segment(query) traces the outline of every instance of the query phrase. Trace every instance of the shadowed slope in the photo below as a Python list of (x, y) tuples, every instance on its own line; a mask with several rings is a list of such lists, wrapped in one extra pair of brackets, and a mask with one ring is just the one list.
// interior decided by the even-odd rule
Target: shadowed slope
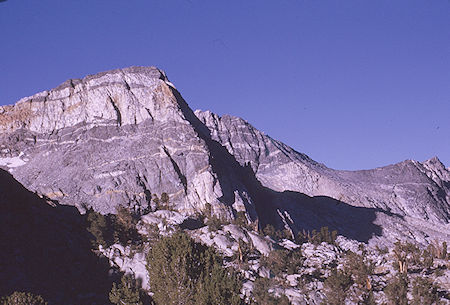
[(83, 226), (83, 219), (75, 207), (61, 206), (52, 207), (44, 200), (26, 189), (4, 170), (0, 170), (0, 296), (9, 294), (14, 291), (26, 291), (41, 295), (52, 304), (109, 304), (108, 293), (111, 287), (111, 280), (108, 275), (109, 266), (106, 262), (99, 259), (90, 249), (89, 237)]
[(267, 224), (274, 224), (280, 228), (285, 224), (295, 231), (319, 229), (325, 226), (338, 230), (341, 235), (363, 242), (367, 242), (374, 236), (381, 236), (382, 232), (381, 227), (373, 223), (376, 218), (376, 212), (383, 212), (378, 209), (352, 206), (344, 202), (325, 196), (311, 197), (299, 192), (288, 191), (279, 192), (267, 187), (263, 186), (256, 176), (249, 164), (242, 166), (230, 152), (220, 143), (212, 139), (210, 132), (206, 125), (195, 115), (177, 90), (172, 87), (172, 91), (177, 99), (183, 113), (186, 118), (205, 142), (210, 152), (210, 162), (224, 191), (229, 191), (223, 194), (221, 201), (231, 206), (234, 199), (234, 192), (250, 194), (256, 215), (252, 215), (252, 209), (246, 207), (250, 217), (254, 222), (257, 218), (261, 229)]

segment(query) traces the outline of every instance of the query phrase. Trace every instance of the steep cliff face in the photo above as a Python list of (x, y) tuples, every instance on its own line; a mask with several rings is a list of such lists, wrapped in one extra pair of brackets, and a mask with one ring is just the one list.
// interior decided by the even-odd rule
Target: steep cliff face
[(156, 68), (133, 67), (105, 72), (78, 80), (70, 80), (58, 87), (21, 100), (16, 105), (0, 107), (0, 165), (7, 169), (27, 188), (46, 198), (83, 209), (91, 207), (103, 213), (114, 213), (119, 205), (129, 206), (143, 212), (152, 207), (152, 194), (168, 193), (173, 207), (185, 214), (201, 213), (209, 203), (214, 213), (231, 220), (238, 211), (245, 211), (249, 222), (270, 223), (287, 226), (294, 230), (311, 229), (325, 225), (335, 228), (352, 238), (365, 241), (407, 236), (421, 242), (437, 237), (449, 240), (450, 198), (450, 173), (436, 157), (425, 162), (410, 161), (366, 171), (336, 171), (316, 162), (280, 142), (265, 135), (240, 118), (228, 116), (220, 117), (210, 112), (192, 111), (164, 74)]
[(151, 201), (152, 194), (168, 193), (176, 208), (187, 213), (201, 212), (208, 202), (215, 213), (231, 219), (236, 210), (252, 210), (252, 202), (245, 189), (231, 171), (223, 177), (217, 176), (208, 141), (208, 130), (204, 128), (162, 72), (155, 68), (134, 68), (115, 70), (77, 80), (70, 80), (58, 87), (21, 100), (16, 105), (3, 107), (0, 117), (2, 164), (13, 171), (15, 177), (29, 189), (58, 202), (80, 208), (91, 207), (103, 213), (114, 213), (118, 205), (132, 206), (138, 209), (147, 209)]

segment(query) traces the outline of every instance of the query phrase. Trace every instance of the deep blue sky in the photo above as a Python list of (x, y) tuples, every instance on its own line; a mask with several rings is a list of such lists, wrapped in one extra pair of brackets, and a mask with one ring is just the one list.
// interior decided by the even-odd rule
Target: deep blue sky
[(418, 1), (413, 0), (341, 1), (291, 0), (255, 1), (144, 0), (114, 1), (9, 0), (0, 4), (0, 104), (10, 104), (25, 96), (54, 87), (70, 78), (78, 78), (101, 71), (134, 65), (153, 65), (163, 68), (193, 109), (208, 109), (221, 115), (230, 114), (242, 117), (267, 134), (331, 167), (341, 169), (367, 169), (410, 159), (424, 160), (437, 155), (446, 166), (450, 165), (450, 0)]

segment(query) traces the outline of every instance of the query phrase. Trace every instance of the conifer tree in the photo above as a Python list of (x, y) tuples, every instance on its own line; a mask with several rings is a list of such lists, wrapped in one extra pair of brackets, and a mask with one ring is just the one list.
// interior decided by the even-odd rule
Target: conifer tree
[(121, 278), (121, 282), (118, 286), (114, 282), (109, 297), (110, 301), (114, 304), (121, 305), (141, 305), (143, 304), (140, 297), (140, 291), (135, 279), (130, 275), (125, 275)]
[(15, 292), (10, 295), (6, 297), (0, 299), (0, 304), (3, 305), (46, 305), (48, 304), (41, 296), (32, 294), (31, 293), (21, 292)]
[(214, 250), (194, 241), (186, 234), (181, 232), (177, 232), (171, 236), (162, 238), (154, 244), (147, 257), (147, 269), (149, 274), (151, 290), (154, 292), (153, 298), (156, 304), (181, 305), (200, 304), (200, 305), (229, 304), (240, 304), (241, 302), (239, 295), (241, 284), (236, 275), (230, 269), (222, 267), (222, 259)]
[(397, 272), (397, 275), (393, 276), (389, 281), (387, 285), (384, 290), (386, 296), (388, 300), (388, 305), (408, 305), (408, 300), (407, 296), (408, 290), (408, 279), (406, 273)]

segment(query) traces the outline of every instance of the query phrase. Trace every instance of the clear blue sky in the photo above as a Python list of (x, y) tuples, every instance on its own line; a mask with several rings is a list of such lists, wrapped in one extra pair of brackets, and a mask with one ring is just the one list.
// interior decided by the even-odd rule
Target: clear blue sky
[(271, 1), (153, 0), (107, 1), (9, 0), (0, 4), (0, 104), (10, 104), (25, 96), (54, 87), (70, 78), (78, 78), (101, 71), (134, 65), (153, 65), (163, 68), (193, 109), (208, 109), (221, 115), (230, 114), (243, 117), (259, 129), (332, 168), (345, 169), (367, 169), (410, 159), (422, 161), (436, 155), (450, 167), (450, 0), (379, 0), (375, 1), (353, 0), (276, 0)]

